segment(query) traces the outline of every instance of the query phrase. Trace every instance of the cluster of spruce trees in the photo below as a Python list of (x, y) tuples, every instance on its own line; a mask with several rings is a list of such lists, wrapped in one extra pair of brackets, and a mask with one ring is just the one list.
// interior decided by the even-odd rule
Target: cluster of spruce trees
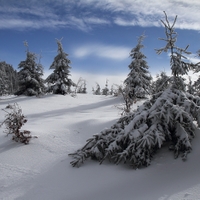
[(13, 94), (17, 95), (36, 96), (51, 92), (55, 94), (66, 94), (71, 92), (70, 87), (77, 85), (69, 78), (70, 74), (70, 61), (67, 56), (69, 55), (64, 52), (62, 45), (61, 40), (57, 40), (58, 48), (58, 53), (49, 69), (53, 69), (53, 73), (48, 76), (46, 80), (43, 79), (43, 67), (40, 62), (40, 58), (34, 53), (29, 51), (27, 42), (24, 43), (27, 48), (26, 53), (26, 59), (20, 62), (18, 66), (19, 72), (15, 71), (12, 66), (4, 62), (0, 62), (0, 95)]
[(71, 166), (80, 166), (86, 159), (90, 158), (98, 160), (100, 164), (106, 159), (117, 164), (121, 162), (128, 163), (135, 168), (150, 165), (152, 159), (157, 151), (164, 146), (168, 146), (169, 150), (173, 151), (176, 159), (180, 154), (185, 161), (188, 154), (192, 149), (192, 140), (199, 129), (200, 125), (200, 99), (198, 90), (200, 79), (195, 82), (195, 87), (193, 87), (191, 81), (187, 85), (182, 75), (187, 75), (189, 70), (199, 71), (199, 63), (194, 64), (187, 61), (187, 55), (191, 53), (187, 51), (188, 47), (182, 49), (176, 45), (177, 38), (177, 34), (174, 27), (177, 19), (177, 15), (171, 24), (165, 12), (165, 20), (160, 20), (164, 26), (166, 38), (160, 39), (167, 43), (164, 47), (156, 50), (157, 54), (165, 53), (169, 52), (170, 56), (170, 63), (172, 75), (168, 76), (163, 72), (158, 76), (156, 81), (153, 83), (151, 89), (149, 82), (152, 79), (148, 72), (148, 67), (144, 56), (141, 52), (143, 36), (139, 37), (138, 44), (131, 52), (132, 61), (129, 66), (130, 72), (127, 78), (124, 82), (125, 86), (122, 90), (127, 106), (127, 110), (129, 110), (131, 103), (137, 98), (143, 97), (151, 92), (152, 95), (140, 106), (134, 111), (128, 112), (109, 128), (102, 130), (99, 134), (95, 134), (92, 138), (89, 138), (84, 146), (75, 152), (70, 154), (74, 158), (71, 162)]

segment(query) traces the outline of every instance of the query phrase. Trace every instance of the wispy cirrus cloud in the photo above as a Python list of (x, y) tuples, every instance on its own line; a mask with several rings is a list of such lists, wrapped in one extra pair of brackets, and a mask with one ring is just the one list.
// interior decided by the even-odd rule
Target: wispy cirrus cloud
[(47, 28), (57, 28), (70, 27), (87, 31), (91, 30), (96, 26), (103, 26), (112, 24), (120, 26), (140, 26), (144, 27), (155, 26), (161, 26), (160, 19), (164, 19), (163, 11), (166, 11), (169, 19), (173, 19), (178, 14), (178, 20), (176, 24), (177, 28), (185, 29), (200, 30), (200, 0), (194, 0), (190, 1), (186, 0), (162, 0), (158, 1), (152, 0), (134, 0), (136, 1), (128, 0), (78, 0), (74, 1), (68, 0), (59, 0), (55, 1), (51, 0), (46, 1), (32, 0), (27, 1), (25, 0), (18, 1), (8, 0), (10, 1), (2, 0), (0, 10), (1, 19), (0, 22), (0, 29), (15, 29), (30, 28), (34, 29)]
[(55, 2), (50, 0), (48, 5), (43, 2), (30, 0), (28, 6), (21, 4), (26, 1), (23, 0), (18, 3), (16, 2), (13, 4), (4, 3), (0, 8), (0, 13), (1, 17), (0, 22), (0, 29), (23, 29), (27, 28), (34, 29), (49, 28), (53, 29), (57, 28), (57, 29), (61, 28), (70, 27), (78, 29), (85, 31), (91, 30), (91, 26), (104, 24), (103, 25), (111, 23), (102, 17), (96, 16), (93, 14), (89, 15), (86, 13), (79, 10), (77, 13), (77, 10), (73, 8), (73, 6), (70, 1), (59, 1), (59, 0)]
[(127, 48), (129, 47), (117, 46), (106, 45), (98, 44), (94, 45), (94, 44), (92, 45), (87, 45), (76, 48), (73, 53), (75, 57), (80, 58), (84, 58), (90, 56), (102, 57), (105, 58), (115, 60), (122, 60), (127, 59), (131, 49)]
[(172, 21), (177, 14), (178, 16), (178, 20), (176, 24), (177, 28), (185, 29), (200, 30), (200, 12), (199, 14), (200, 6), (200, 0), (194, 0), (190, 1), (186, 0), (162, 0), (158, 1), (152, 0), (138, 0), (134, 1), (130, 0), (100, 0), (102, 1), (94, 0), (87, 0), (85, 1), (81, 1), (81, 4), (85, 6), (88, 5), (92, 5), (96, 8), (106, 11), (112, 12), (112, 19), (114, 23), (120, 26), (140, 26), (144, 27), (155, 26), (161, 26), (160, 19), (164, 18), (163, 11), (167, 11), (166, 12), (168, 16)]

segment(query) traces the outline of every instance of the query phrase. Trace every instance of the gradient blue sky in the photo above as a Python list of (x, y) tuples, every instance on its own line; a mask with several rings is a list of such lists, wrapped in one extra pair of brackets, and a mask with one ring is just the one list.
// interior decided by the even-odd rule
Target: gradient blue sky
[[(131, 50), (137, 43), (137, 39), (141, 34), (145, 33), (146, 37), (143, 43), (145, 47), (142, 52), (147, 56), (147, 60), (150, 72), (154, 75), (164, 70), (168, 72), (170, 70), (169, 63), (169, 58), (167, 54), (156, 55), (155, 49), (163, 47), (165, 45), (163, 41), (158, 40), (159, 37), (165, 37), (164, 30), (160, 20), (164, 18), (164, 10), (172, 21), (177, 14), (178, 16), (176, 27), (178, 34), (178, 45), (183, 48), (190, 44), (189, 50), (194, 54), (200, 49), (200, 0), (107, 0), (24, 0), (0, 0), (0, 60), (5, 61), (17, 69), (19, 63), (26, 58), (25, 49), (22, 41), (27, 41), (29, 45), (29, 50), (38, 54), (42, 54), (41, 64), (43, 65), (46, 74), (53, 72), (48, 69), (57, 53), (57, 46), (55, 38), (59, 39), (63, 37), (62, 43), (65, 52), (69, 54), (68, 58), (71, 60), (71, 75), (76, 79), (80, 77), (98, 82), (103, 77), (103, 81), (113, 79), (111, 82), (119, 81), (123, 81), (129, 71), (128, 66), (131, 61), (129, 54)], [(191, 55), (190, 59), (196, 62), (198, 59)]]

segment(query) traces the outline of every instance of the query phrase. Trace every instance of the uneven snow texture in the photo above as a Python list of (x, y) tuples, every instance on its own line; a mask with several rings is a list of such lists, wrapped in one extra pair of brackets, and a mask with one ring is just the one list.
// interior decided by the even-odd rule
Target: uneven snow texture
[[(198, 132), (192, 144), (193, 148), (185, 163), (180, 159), (173, 159), (173, 153), (169, 152), (167, 148), (162, 148), (154, 158), (151, 165), (147, 168), (135, 170), (127, 165), (121, 164), (117, 166), (106, 161), (101, 166), (95, 161), (89, 161), (79, 168), (73, 168), (70, 164), (71, 158), (68, 154), (75, 151), (83, 145), (88, 138), (106, 128), (109, 128), (120, 116), (120, 112), (117, 108), (122, 102), (122, 98), (107, 96), (99, 96), (88, 94), (81, 94), (74, 98), (69, 95), (64, 96), (60, 95), (47, 95), (41, 98), (31, 97), (20, 97), (0, 98), (0, 109), (5, 108), (10, 103), (18, 102), (28, 120), (26, 124), (23, 128), (31, 131), (31, 135), (35, 135), (39, 137), (31, 139), (30, 144), (26, 145), (12, 141), (11, 136), (7, 136), (4, 132), (4, 127), (0, 128), (0, 200), (7, 200), (75, 200), (134, 200), (195, 200), (200, 199), (200, 178), (199, 174), (200, 164), (200, 137)], [(4, 112), (0, 110), (0, 123), (4, 120)], [(138, 101), (134, 106), (140, 105)]]

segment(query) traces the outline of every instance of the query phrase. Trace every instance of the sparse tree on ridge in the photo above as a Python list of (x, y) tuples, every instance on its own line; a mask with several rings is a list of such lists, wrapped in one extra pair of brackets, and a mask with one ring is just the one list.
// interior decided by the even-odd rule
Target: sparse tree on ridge
[(102, 95), (106, 95), (106, 97), (109, 93), (108, 84), (108, 80), (106, 80), (105, 88), (102, 89)]
[(150, 94), (150, 86), (152, 78), (148, 70), (149, 68), (145, 59), (146, 59), (146, 57), (141, 51), (142, 48), (144, 48), (144, 46), (142, 43), (144, 39), (145, 35), (141, 35), (138, 40), (138, 43), (135, 48), (132, 49), (130, 53), (130, 57), (132, 58), (132, 61), (130, 65), (129, 66), (130, 72), (124, 82), (126, 89), (127, 93), (127, 97), (131, 100), (135, 100), (137, 98), (144, 98), (145, 96)]
[(97, 82), (96, 85), (96, 91), (93, 87), (93, 94), (96, 95), (101, 95), (101, 89), (99, 84)]
[(55, 94), (60, 94), (64, 95), (71, 92), (71, 87), (77, 85), (69, 78), (70, 74), (70, 65), (71, 61), (67, 58), (68, 54), (64, 52), (62, 45), (61, 40), (57, 40), (58, 50), (58, 54), (54, 59), (54, 60), (50, 68), (54, 70), (52, 74), (51, 74), (47, 77), (46, 82), (50, 85), (49, 90), (50, 91), (51, 91)]
[(117, 164), (121, 161), (127, 162), (137, 168), (141, 166), (146, 166), (150, 165), (153, 155), (165, 144), (170, 144), (169, 149), (174, 151), (175, 159), (181, 154), (184, 161), (192, 148), (191, 141), (194, 136), (196, 131), (200, 125), (200, 114), (199, 110), (200, 102), (200, 98), (192, 95), (186, 92), (185, 84), (181, 76), (187, 74), (192, 64), (186, 62), (183, 54), (189, 54), (187, 47), (183, 49), (176, 46), (177, 33), (175, 32), (174, 28), (177, 18), (177, 16), (171, 25), (168, 20), (166, 13), (165, 14), (165, 21), (161, 20), (165, 28), (166, 38), (162, 39), (166, 42), (166, 46), (160, 49), (156, 50), (158, 54), (170, 51), (170, 63), (172, 72), (172, 76), (170, 79), (170, 84), (168, 88), (153, 95), (151, 99), (146, 101), (134, 112), (132, 112), (128, 115), (121, 118), (110, 128), (106, 129), (95, 135), (90, 139), (88, 139), (86, 144), (80, 149), (70, 155), (75, 159), (71, 162), (72, 166), (79, 166), (89, 157), (97, 159), (101, 163), (107, 158), (113, 161)]
[(16, 95), (21, 95), (32, 96), (36, 95), (37, 96), (43, 94), (44, 94), (45, 87), (43, 77), (42, 79), (43, 73), (43, 68), (41, 64), (39, 63), (37, 63), (37, 56), (36, 54), (29, 51), (27, 42), (24, 43), (27, 48), (26, 55), (26, 60), (19, 63), (18, 67), (20, 70), (18, 73), (19, 85), (19, 89), (16, 93)]
[(86, 80), (81, 77), (77, 80), (79, 81), (76, 83), (75, 92), (75, 93), (79, 93), (86, 94), (87, 92), (86, 84)]

